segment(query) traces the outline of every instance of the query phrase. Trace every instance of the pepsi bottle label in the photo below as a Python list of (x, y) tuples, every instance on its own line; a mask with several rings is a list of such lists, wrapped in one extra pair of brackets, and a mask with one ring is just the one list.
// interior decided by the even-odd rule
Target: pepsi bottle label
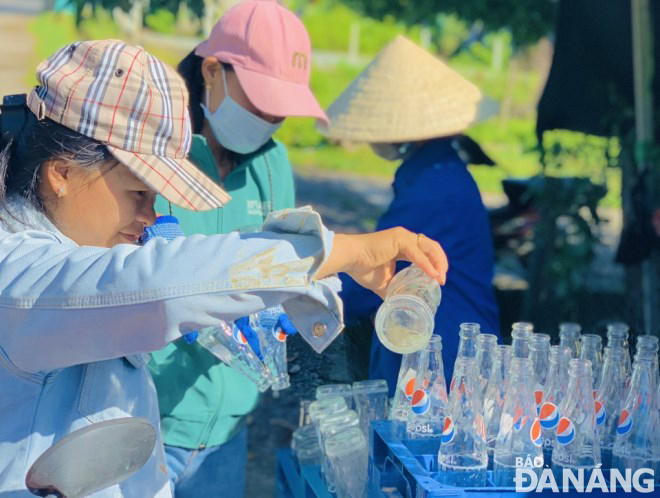
[(632, 414), (625, 408), (621, 413), (618, 423), (617, 428), (617, 434), (624, 435), (630, 432), (632, 428), (633, 422)]
[(557, 428), (556, 437), (557, 443), (563, 446), (567, 445), (573, 442), (575, 438), (575, 427), (573, 423), (570, 419), (566, 417), (562, 417), (559, 421)]
[(536, 418), (533, 422), (530, 428), (530, 438), (532, 442), (535, 446), (540, 447), (544, 445), (544, 440), (542, 435), (542, 431), (539, 418)]

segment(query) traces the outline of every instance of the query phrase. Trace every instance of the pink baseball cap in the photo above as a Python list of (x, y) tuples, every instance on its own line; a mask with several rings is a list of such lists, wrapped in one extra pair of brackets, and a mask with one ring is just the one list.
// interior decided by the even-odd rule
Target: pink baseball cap
[(212, 56), (233, 66), (242, 87), (252, 104), (262, 112), (278, 117), (293, 116), (307, 116), (317, 118), (327, 124), (328, 118), (309, 88), (311, 65), (311, 43), (305, 27), (295, 14), (273, 0), (247, 0), (238, 4), (226, 12), (213, 28), (209, 38), (197, 46), (195, 54), (202, 57)]

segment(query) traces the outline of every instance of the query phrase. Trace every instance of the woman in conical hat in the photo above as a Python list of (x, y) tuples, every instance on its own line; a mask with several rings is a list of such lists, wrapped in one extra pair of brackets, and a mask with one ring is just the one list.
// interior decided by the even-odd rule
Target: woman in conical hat
[[(377, 223), (378, 229), (399, 226), (422, 233), (442, 244), (452, 264), (436, 319), (435, 333), (442, 335), (446, 374), (450, 378), (458, 343), (459, 324), (463, 322), (478, 322), (484, 331), (497, 334), (499, 329), (498, 310), (492, 286), (494, 255), (487, 213), (476, 185), (467, 168), (467, 162), (492, 163), (471, 140), (462, 134), (475, 118), (481, 96), (478, 89), (444, 63), (406, 38), (398, 37), (380, 52), (368, 66), (328, 108), (329, 126), (319, 123), (319, 127), (329, 138), (342, 141), (369, 143), (377, 154), (389, 160), (403, 160), (393, 179), (394, 200)], [(381, 301), (379, 297), (346, 279), (342, 295), (348, 324), (373, 316)], [(401, 356), (384, 348), (374, 335), (371, 352), (370, 378), (387, 378), (391, 394), (395, 388)], [(479, 162), (468, 158), (475, 152), (483, 157)]]

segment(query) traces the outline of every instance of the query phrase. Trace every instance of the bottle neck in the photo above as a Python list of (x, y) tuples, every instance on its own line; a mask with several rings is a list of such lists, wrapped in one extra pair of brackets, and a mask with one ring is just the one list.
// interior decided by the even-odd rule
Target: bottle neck
[(630, 390), (630, 395), (637, 398), (641, 403), (652, 403), (655, 398), (657, 386), (656, 381), (655, 363), (649, 359), (638, 359), (634, 362)]
[(568, 372), (569, 376), (569, 381), (568, 392), (573, 392), (577, 391), (581, 397), (593, 397), (593, 380), (590, 360), (578, 359), (572, 359), (569, 364), (569, 368)]
[(509, 371), (509, 378), (511, 383), (522, 382), (526, 384), (530, 381), (528, 380), (533, 376), (532, 361), (528, 358), (518, 358), (520, 357), (511, 359)]
[(459, 334), (460, 338), (458, 352), (458, 356), (464, 357), (475, 358), (477, 353), (476, 342), (476, 337), (480, 334), (471, 329), (463, 329), (463, 326), (461, 326), (461, 330)]
[(626, 377), (626, 372), (625, 357), (622, 350), (615, 348), (610, 348), (609, 346), (605, 348), (604, 361), (600, 379), (597, 388), (597, 392), (599, 396), (603, 396), (609, 385), (613, 390), (617, 391), (625, 385)]

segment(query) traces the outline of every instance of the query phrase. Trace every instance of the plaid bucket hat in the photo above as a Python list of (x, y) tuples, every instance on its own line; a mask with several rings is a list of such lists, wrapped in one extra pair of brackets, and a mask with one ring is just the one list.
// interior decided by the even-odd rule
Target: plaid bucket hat
[(138, 46), (132, 46), (117, 40), (93, 40), (69, 44), (41, 63), (36, 70), (39, 84), (28, 97), (28, 106), (38, 119), (48, 118), (81, 134), (105, 144), (112, 155), (129, 169), (146, 184), (170, 202), (187, 209), (197, 211), (219, 208), (230, 200), (230, 196), (186, 158), (190, 149), (192, 133), (188, 111), (188, 95), (184, 82), (174, 70)]

